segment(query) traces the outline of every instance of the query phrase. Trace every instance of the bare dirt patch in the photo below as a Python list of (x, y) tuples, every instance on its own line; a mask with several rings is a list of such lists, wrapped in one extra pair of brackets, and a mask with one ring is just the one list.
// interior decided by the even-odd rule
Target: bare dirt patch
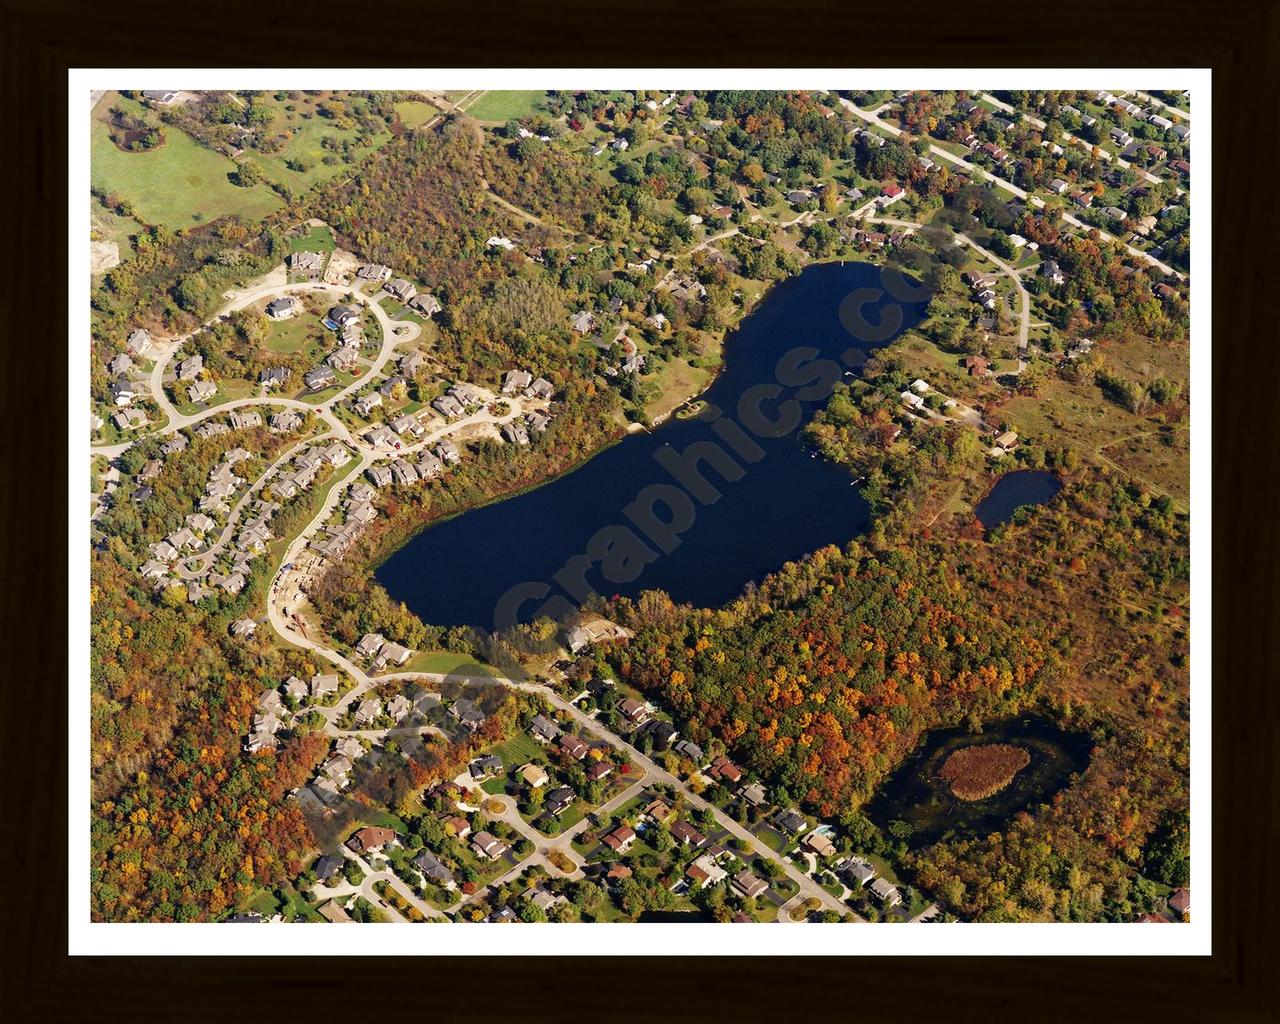
[(117, 242), (105, 241), (90, 241), (90, 252), (91, 274), (99, 274), (118, 265), (120, 261), (119, 248)]

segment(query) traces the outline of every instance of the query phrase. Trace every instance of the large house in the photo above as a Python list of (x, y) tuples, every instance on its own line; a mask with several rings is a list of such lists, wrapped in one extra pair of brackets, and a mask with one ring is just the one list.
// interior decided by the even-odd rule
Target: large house
[(295, 315), (300, 305), (297, 299), (291, 296), (285, 296), (274, 300), (267, 305), (266, 312), (271, 319), (279, 320), (287, 319)]
[(357, 854), (377, 851), (396, 840), (396, 835), (393, 829), (377, 826), (367, 826), (354, 833), (347, 843), (348, 848)]

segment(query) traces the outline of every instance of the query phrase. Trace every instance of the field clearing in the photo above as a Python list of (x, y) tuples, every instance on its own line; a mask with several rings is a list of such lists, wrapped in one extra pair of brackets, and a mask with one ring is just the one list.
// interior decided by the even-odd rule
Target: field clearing
[(661, 390), (660, 397), (645, 407), (646, 414), (654, 421), (664, 418), (704, 389), (712, 376), (709, 371), (691, 366), (685, 358), (672, 358), (663, 363), (655, 378)]
[[(93, 187), (129, 200), (141, 221), (181, 230), (233, 214), (249, 220), (259, 220), (283, 205), (281, 199), (263, 184), (246, 189), (232, 184), (227, 176), (237, 169), (233, 161), (198, 144), (183, 132), (171, 126), (164, 126), (165, 144), (151, 151), (130, 153), (118, 149), (109, 137), (106, 121), (96, 119), (91, 130), (91, 183)], [(120, 98), (119, 105), (133, 112), (141, 108)]]
[(123, 217), (111, 210), (106, 209), (97, 199), (91, 197), (91, 228), (99, 233), (100, 237), (105, 241), (115, 242), (119, 247), (122, 261), (130, 255), (129, 238), (143, 231), (143, 225), (131, 217)]
[[(286, 123), (293, 133), (281, 150), (272, 154), (257, 153), (251, 154), (271, 179), (296, 191), (305, 191), (346, 171), (351, 171), (356, 164), (343, 161), (338, 151), (325, 148), (324, 140), (346, 141), (355, 139), (359, 133), (354, 129), (340, 129), (329, 119), (316, 115), (305, 118), (295, 115)], [(286, 166), (289, 160), (302, 160), (307, 166), (307, 170), (299, 171)], [(376, 139), (378, 146), (390, 137), (384, 131)], [(334, 163), (324, 163), (325, 156), (334, 156)], [(373, 148), (364, 152), (373, 153)]]
[(394, 106), (403, 124), (410, 129), (416, 129), (440, 112), (432, 105), (423, 101), (406, 100), (397, 102)]
[(477, 662), (466, 655), (450, 651), (436, 650), (417, 652), (403, 667), (395, 670), (399, 672), (417, 672), (447, 675), (456, 672), (468, 675), (486, 675), (497, 678), (500, 674), (496, 668)]
[(535, 90), (523, 91), (487, 91), (467, 108), (467, 113), (478, 120), (503, 122), (513, 118), (521, 118), (543, 110), (542, 102), (546, 95), (545, 91)]

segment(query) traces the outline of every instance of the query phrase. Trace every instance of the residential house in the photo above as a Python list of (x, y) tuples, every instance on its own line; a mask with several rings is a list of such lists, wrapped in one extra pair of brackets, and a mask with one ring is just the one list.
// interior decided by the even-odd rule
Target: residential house
[(571, 733), (567, 733), (560, 737), (560, 747), (567, 755), (576, 760), (582, 760), (587, 754), (590, 748), (581, 738)]
[(358, 854), (375, 852), (396, 841), (396, 835), (393, 829), (376, 826), (367, 826), (354, 833), (347, 843), (348, 848)]
[(344, 864), (344, 859), (340, 854), (334, 853), (320, 855), (314, 865), (312, 871), (317, 880), (323, 884), (329, 884), (333, 878), (341, 872)]
[(429, 318), (441, 310), (442, 306), (436, 297), (428, 293), (418, 293), (408, 301), (408, 306), (423, 316)]
[(802, 840), (800, 845), (822, 858), (829, 858), (835, 855), (837, 851), (834, 844), (825, 832), (815, 830), (806, 835)]
[(602, 842), (617, 854), (625, 854), (633, 844), (636, 838), (636, 834), (630, 826), (620, 825), (603, 837)]
[(544, 378), (538, 376), (529, 386), (526, 390), (526, 397), (534, 397), (542, 399), (550, 399), (554, 394), (554, 388), (552, 384)]
[(343, 305), (339, 305), (330, 309), (326, 316), (327, 323), (334, 329), (339, 329), (357, 323), (359, 319), (359, 313), (354, 307)]
[(679, 741), (674, 744), (674, 750), (682, 755), (691, 759), (696, 763), (700, 763), (704, 759), (705, 754), (702, 748), (691, 740), (685, 739)]
[(384, 287), (387, 293), (403, 303), (407, 303), (416, 296), (417, 292), (415, 287), (407, 281), (402, 279), (397, 279), (387, 283)]
[(280, 433), (297, 431), (301, 426), (303, 421), (301, 414), (294, 410), (287, 410), (272, 415), (268, 421), (270, 429), (274, 432)]
[(373, 633), (363, 635), (360, 640), (356, 645), (355, 650), (363, 657), (370, 658), (374, 657), (386, 642), (385, 638), (380, 634)]
[(317, 392), (334, 385), (337, 381), (336, 373), (333, 367), (329, 365), (323, 365), (305, 372), (303, 380), (307, 389), (313, 392)]
[(491, 861), (502, 857), (508, 852), (509, 848), (505, 843), (486, 831), (481, 831), (472, 838), (471, 846), (478, 856)]
[(585, 774), (588, 781), (595, 782), (601, 781), (613, 773), (614, 769), (614, 765), (609, 761), (602, 760), (591, 763), (587, 768)]
[(336, 694), (339, 689), (339, 674), (315, 674), (310, 681), (310, 691), (312, 699), (315, 700), (331, 694)]
[(233, 410), (229, 415), (230, 427), (235, 430), (259, 428), (262, 424), (261, 414), (252, 410)]
[(671, 835), (680, 845), (685, 846), (699, 847), (706, 842), (707, 837), (691, 825), (683, 821), (677, 821), (670, 828)]
[(773, 822), (781, 831), (793, 836), (798, 835), (808, 827), (806, 819), (794, 809), (782, 809), (774, 815)]
[(745, 786), (740, 790), (740, 794), (745, 802), (751, 806), (756, 807), (762, 806), (766, 801), (766, 791), (764, 786), (760, 782), (756, 781)]
[(544, 797), (543, 808), (545, 813), (554, 817), (559, 815), (572, 804), (575, 798), (575, 794), (573, 790), (565, 785), (549, 790)]
[(891, 205), (903, 197), (905, 190), (901, 187), (895, 184), (890, 184), (883, 187), (880, 195), (877, 199), (878, 205), (883, 209)]
[(460, 815), (452, 815), (444, 818), (442, 822), (445, 831), (459, 839), (464, 839), (471, 834), (471, 825), (467, 818)]
[(557, 725), (544, 715), (538, 714), (530, 721), (529, 731), (533, 737), (542, 743), (549, 743), (561, 735), (561, 731)]
[(313, 274), (319, 272), (323, 267), (325, 259), (324, 253), (299, 251), (291, 254), (288, 260), (290, 269), (296, 272)]
[(1065, 281), (1065, 277), (1058, 264), (1055, 260), (1046, 260), (1041, 264), (1040, 271), (1041, 276), (1046, 277), (1053, 285), (1062, 285)]
[(731, 885), (733, 890), (744, 898), (751, 899), (762, 895), (768, 891), (768, 883), (756, 876), (748, 869), (744, 869), (733, 877)]
[(389, 267), (379, 264), (367, 264), (359, 267), (356, 273), (357, 278), (378, 282), (382, 282), (389, 279), (392, 272)]
[(198, 353), (178, 362), (176, 369), (177, 380), (183, 381), (196, 379), (203, 370), (203, 356)]
[(273, 300), (266, 306), (266, 313), (272, 320), (280, 320), (287, 319), (295, 315), (300, 307), (298, 300), (290, 295)]
[(618, 704), (618, 710), (625, 719), (634, 726), (641, 726), (650, 720), (652, 713), (644, 702), (631, 698), (626, 698)]
[(870, 890), (885, 907), (894, 907), (902, 904), (902, 896), (898, 889), (884, 878), (878, 878), (870, 884)]
[(413, 654), (412, 650), (394, 642), (387, 642), (377, 655), (376, 662), (379, 668), (388, 665), (403, 666)]
[(382, 406), (383, 402), (382, 396), (376, 391), (357, 398), (353, 403), (353, 408), (360, 417), (368, 418), (374, 409)]
[(447, 866), (434, 854), (428, 850), (423, 850), (412, 862), (426, 880), (433, 883), (449, 889), (455, 887), (453, 877)]
[(520, 767), (517, 772), (526, 784), (535, 789), (540, 788), (550, 780), (546, 771), (539, 765), (530, 762)]
[(371, 725), (383, 714), (383, 707), (381, 701), (375, 697), (370, 697), (360, 703), (355, 714), (355, 721), (357, 725), (366, 726)]
[(130, 355), (144, 357), (154, 349), (149, 332), (143, 328), (136, 328), (127, 336), (126, 348)]
[(851, 858), (849, 862), (841, 868), (840, 874), (854, 889), (864, 886), (876, 877), (876, 872), (867, 862), (859, 858)]
[(401, 415), (388, 421), (388, 425), (398, 434), (402, 436), (408, 434), (416, 438), (422, 437), (426, 431), (416, 418), (411, 415)]
[(403, 356), (399, 364), (400, 375), (407, 380), (416, 378), (425, 366), (426, 356), (420, 351), (416, 350)]
[(708, 774), (711, 778), (727, 784), (736, 785), (743, 779), (743, 771), (725, 756), (721, 755), (714, 760), (708, 770)]
[(453, 703), (448, 711), (450, 715), (459, 725), (474, 733), (487, 718), (487, 717), (474, 702), (464, 698), (460, 698)]
[(1010, 450), (1016, 446), (1018, 439), (1018, 434), (1013, 431), (1006, 431), (995, 437), (995, 443), (998, 448), (1005, 451)]
[(502, 389), (502, 394), (512, 396), (527, 389), (532, 382), (532, 376), (528, 371), (520, 370), (510, 370), (505, 374)]

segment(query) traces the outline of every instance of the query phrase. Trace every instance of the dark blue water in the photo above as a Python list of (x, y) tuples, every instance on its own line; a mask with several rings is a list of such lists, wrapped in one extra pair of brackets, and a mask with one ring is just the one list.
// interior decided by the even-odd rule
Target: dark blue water
[[(467, 625), (488, 630), (548, 614), (559, 619), (591, 591), (607, 597), (661, 588), (677, 601), (716, 607), (736, 597), (746, 584), (824, 545), (849, 541), (867, 529), (870, 510), (845, 470), (814, 457), (803, 445), (800, 426), (775, 438), (739, 404), (759, 385), (773, 385), (780, 393), (759, 404), (769, 419), (789, 411), (802, 426), (829, 395), (831, 383), (859, 364), (851, 349), (871, 352), (919, 321), (924, 303), (900, 303), (880, 290), (880, 269), (866, 263), (817, 265), (777, 285), (726, 340), (724, 370), (703, 396), (709, 407), (698, 419), (670, 419), (652, 432), (632, 434), (572, 472), (531, 491), (465, 513), (420, 532), (377, 570), (378, 581), (429, 625)], [(661, 460), (680, 456), (697, 444), (720, 449), (715, 466), (703, 460), (677, 478)], [(891, 336), (868, 341), (851, 314), (861, 302), (867, 323), (878, 324), (882, 314), (895, 329)], [(661, 485), (683, 517), (655, 495), (651, 485)], [(779, 360), (795, 358), (794, 371), (778, 375)], [(796, 360), (796, 347), (817, 349)], [(630, 505), (640, 524), (623, 513)], [(518, 597), (511, 588), (528, 583)], [(729, 431), (728, 424), (755, 429)]]
[(1051, 472), (1042, 470), (1022, 470), (1008, 473), (1000, 478), (992, 489), (975, 509), (975, 515), (988, 531), (1010, 520), (1018, 507), (1044, 504), (1057, 495), (1062, 485), (1057, 476)]

